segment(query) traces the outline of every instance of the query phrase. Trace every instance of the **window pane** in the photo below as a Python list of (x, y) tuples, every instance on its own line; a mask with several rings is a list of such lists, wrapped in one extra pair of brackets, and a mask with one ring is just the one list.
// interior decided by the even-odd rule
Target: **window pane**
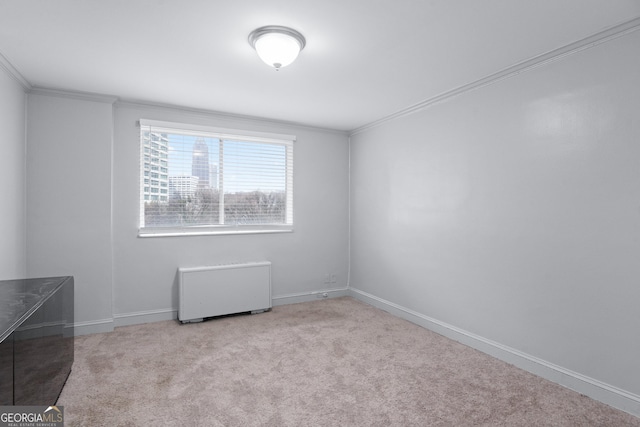
[(292, 141), (272, 142), (266, 137), (259, 140), (224, 140), (212, 133), (155, 130), (150, 126), (141, 126), (141, 166), (141, 172), (145, 177), (141, 194), (141, 227), (160, 228), (167, 227), (172, 228), (214, 226), (231, 226), (292, 225)]
[(238, 141), (224, 141), (223, 158), (224, 172), (223, 176), (224, 190), (224, 218), (225, 224), (284, 224), (286, 213), (286, 147), (281, 145)]
[[(152, 142), (148, 140), (144, 143), (155, 144), (159, 150), (151, 152), (151, 163), (157, 162), (167, 166), (161, 168), (161, 174), (150, 174), (157, 180), (152, 180), (151, 193), (159, 192), (153, 186), (154, 182), (158, 188), (168, 188), (168, 196), (156, 202), (145, 203), (144, 212), (145, 217), (144, 224), (148, 227), (170, 227), (212, 225), (219, 223), (219, 199), (217, 185), (217, 156), (219, 139), (176, 134), (150, 132)], [(157, 170), (158, 166), (151, 166), (151, 170)], [(166, 156), (169, 160), (160, 160)], [(160, 191), (166, 194), (167, 190)], [(169, 153), (163, 156), (163, 152)]]

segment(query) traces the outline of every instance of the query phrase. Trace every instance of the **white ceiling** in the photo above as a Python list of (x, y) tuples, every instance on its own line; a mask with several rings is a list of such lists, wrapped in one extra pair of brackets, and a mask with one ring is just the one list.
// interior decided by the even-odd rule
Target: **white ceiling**
[[(338, 130), (353, 130), (452, 89), (477, 80), (519, 62), (566, 45), (640, 16), (640, 0), (243, 0), (0, 0), (0, 53), (32, 86), (117, 96), (126, 100), (136, 100), (273, 119)], [(303, 33), (308, 44), (294, 64), (277, 72), (260, 61), (246, 40), (254, 28), (266, 25), (287, 25)]]

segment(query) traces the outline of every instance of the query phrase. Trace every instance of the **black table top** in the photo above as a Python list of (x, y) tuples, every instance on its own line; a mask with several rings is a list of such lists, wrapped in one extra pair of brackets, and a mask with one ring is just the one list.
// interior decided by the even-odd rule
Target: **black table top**
[(60, 277), (36, 278), (9, 280), (0, 281), (0, 343), (17, 328), (34, 312), (59, 288), (72, 276)]

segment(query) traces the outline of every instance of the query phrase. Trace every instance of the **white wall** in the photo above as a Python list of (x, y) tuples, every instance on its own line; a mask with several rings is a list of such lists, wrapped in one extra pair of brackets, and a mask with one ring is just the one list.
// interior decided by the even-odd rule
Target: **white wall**
[[(114, 310), (117, 324), (126, 324), (153, 318), (175, 317), (177, 306), (177, 268), (183, 266), (215, 265), (224, 263), (267, 260), (272, 262), (272, 287), (275, 303), (292, 301), (291, 297), (325, 289), (345, 289), (347, 284), (348, 218), (348, 140), (345, 134), (277, 124), (267, 122), (132, 104), (119, 103), (115, 110), (114, 183)], [(142, 118), (210, 125), (217, 127), (291, 134), (298, 136), (294, 148), (294, 233), (237, 235), (137, 238), (139, 219), (139, 129), (137, 122)], [(336, 274), (336, 283), (324, 284), (325, 273)]]
[(28, 105), (27, 192), (27, 272), (30, 277), (73, 275), (75, 280), (75, 316), (78, 332), (82, 333), (87, 326), (90, 331), (111, 330), (112, 324), (111, 185), (112, 129), (112, 102), (43, 94), (37, 92), (29, 94)]
[[(177, 289), (176, 273), (179, 266), (212, 265), (233, 262), (268, 260), (272, 262), (272, 281), (274, 304), (292, 302), (311, 297), (312, 292), (335, 290), (337, 294), (346, 294), (348, 262), (348, 141), (346, 134), (249, 119), (126, 103), (117, 103), (115, 109), (111, 100), (49, 91), (37, 90), (30, 94), (28, 103), (27, 272), (29, 276), (74, 275), (76, 285), (76, 329), (78, 333), (109, 331), (115, 326), (176, 317)], [(175, 121), (231, 128), (298, 135), (294, 150), (294, 232), (277, 234), (151, 238), (138, 238), (139, 127), (136, 122), (141, 118)], [(336, 283), (324, 284), (326, 273), (335, 275)]]
[(26, 273), (26, 219), (25, 196), (26, 183), (25, 148), (25, 104), (26, 96), (21, 85), (0, 66), (0, 128), (2, 132), (0, 163), (0, 280), (22, 278)]
[(465, 93), (409, 115), (380, 124), (351, 137), (352, 179), (351, 216), (351, 285), (357, 295), (446, 326), (449, 330), (467, 333), (541, 361), (620, 393), (630, 392), (640, 414), (640, 340), (637, 335), (640, 322), (640, 77), (640, 31), (627, 35)]

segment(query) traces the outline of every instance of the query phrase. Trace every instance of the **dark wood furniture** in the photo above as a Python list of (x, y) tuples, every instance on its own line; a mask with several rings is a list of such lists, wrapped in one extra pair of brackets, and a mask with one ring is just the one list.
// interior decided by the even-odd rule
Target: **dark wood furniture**
[(74, 280), (72, 276), (62, 277), (11, 280), (0, 281), (0, 405), (54, 405), (71, 370), (74, 358)]

